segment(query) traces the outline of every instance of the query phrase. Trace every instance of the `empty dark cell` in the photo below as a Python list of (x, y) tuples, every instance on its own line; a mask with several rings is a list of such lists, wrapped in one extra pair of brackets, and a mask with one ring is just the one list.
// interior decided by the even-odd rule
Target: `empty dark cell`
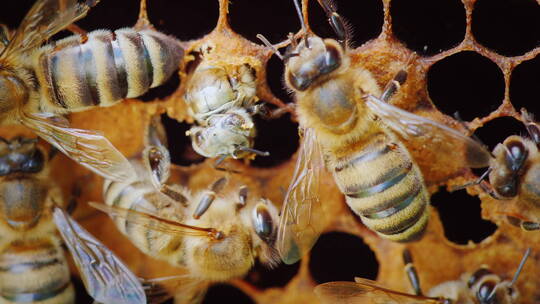
[(255, 302), (247, 295), (238, 289), (230, 285), (222, 284), (218, 284), (210, 287), (202, 303), (204, 304), (219, 303), (229, 303), (227, 302), (238, 304), (254, 304)]
[(264, 289), (274, 287), (282, 287), (286, 285), (298, 272), (300, 266), (299, 262), (292, 265), (288, 265), (281, 263), (275, 268), (269, 268), (257, 262), (250, 272), (246, 277), (246, 281), (260, 289)]
[(170, 118), (165, 114), (161, 115), (162, 122), (167, 134), (168, 147), (170, 154), (172, 163), (177, 165), (186, 166), (204, 161), (204, 157), (195, 152), (192, 147), (190, 138), (185, 134), (191, 127), (191, 125), (186, 123), (180, 123), (175, 120)]
[(446, 114), (452, 116), (457, 110), (464, 120), (471, 120), (478, 117), (487, 115), (500, 106), (504, 96), (504, 78), (502, 73), (496, 64), (490, 60), (474, 52), (467, 51), (458, 53), (443, 59), (434, 64), (428, 72), (428, 91), (431, 98), (436, 107)]
[(176, 91), (180, 84), (180, 79), (178, 73), (174, 72), (172, 76), (163, 84), (159, 86), (152, 88), (146, 93), (140, 97), (136, 98), (144, 101), (153, 101), (157, 99), (162, 100), (171, 95)]
[(254, 117), (256, 128), (257, 126), (257, 136), (255, 140), (254, 148), (261, 151), (266, 151), (270, 152), (270, 156), (257, 156), (251, 164), (256, 167), (271, 167), (282, 163), (290, 158), (298, 148), (299, 143), (298, 128), (298, 124), (291, 122), (290, 114), (286, 114), (276, 119), (265, 120), (257, 116)]
[(492, 150), (498, 143), (502, 143), (508, 136), (515, 135), (527, 135), (526, 130), (523, 124), (519, 121), (511, 117), (502, 117), (493, 120), (489, 122), (482, 127), (476, 130), (474, 134), (486, 145)]
[(287, 103), (292, 102), (293, 100), (292, 94), (288, 91), (284, 82), (284, 69), (285, 71), (284, 63), (277, 55), (273, 55), (268, 62), (266, 68), (267, 78), (267, 82), (273, 94), (284, 102)]
[(16, 29), (19, 25), (25, 15), (31, 7), (35, 2), (35, 0), (23, 0), (19, 1), (5, 1), (2, 4), (2, 9), (0, 9), (0, 24), (4, 24), (11, 29)]
[(230, 5), (229, 12), (229, 20), (232, 29), (246, 38), (261, 45), (261, 41), (255, 35), (262, 34), (272, 43), (276, 43), (285, 40), (289, 32), (296, 32), (302, 27), (296, 13), (292, 0), (275, 0), (271, 1), (263, 0), (250, 0), (248, 1), (235, 1)]
[(219, 8), (218, 1), (212, 0), (183, 1), (171, 0), (153, 0), (148, 2), (148, 12), (150, 21), (155, 25), (157, 29), (167, 34), (173, 35), (179, 39), (185, 41), (200, 38), (204, 35), (210, 33), (216, 25), (219, 15)]
[(472, 17), (472, 31), (477, 41), (502, 55), (509, 56), (515, 56), (520, 55), (535, 48), (540, 41), (540, 6), (536, 0), (478, 0), (475, 5)]
[[(352, 45), (358, 46), (368, 41), (377, 37), (381, 32), (384, 19), (383, 5), (382, 1), (376, 0), (365, 0), (361, 1), (353, 0), (339, 0), (334, 2), (337, 7), (337, 13), (342, 16), (350, 27), (351, 41)], [(309, 17), (309, 24), (312, 29), (318, 36), (326, 38), (339, 38), (330, 25), (326, 14), (320, 5), (315, 1), (310, 1), (308, 9)]]
[(461, 1), (457, 0), (442, 0), (437, 1), (423, 0), (396, 0), (391, 2), (392, 27), (396, 37), (405, 43), (407, 47), (423, 55), (432, 55), (454, 47), (464, 39), (466, 26), (465, 9)]
[(540, 107), (538, 87), (540, 84), (540, 55), (531, 60), (523, 62), (512, 71), (510, 82), (510, 99), (515, 108), (518, 109), (525, 108), (538, 117), (540, 114)]
[(72, 277), (71, 280), (75, 290), (75, 295), (76, 303), (86, 304), (90, 304), (94, 302), (94, 301), (87, 292), (85, 288), (85, 287), (80, 279), (76, 277)]
[(332, 281), (351, 281), (356, 277), (360, 277), (373, 280), (376, 278), (378, 271), (378, 262), (373, 251), (359, 238), (350, 234), (337, 232), (333, 232), (322, 235), (312, 250), (309, 266), (310, 272), (317, 283), (322, 283)]
[[(139, 1), (119, 0), (112, 1), (101, 1), (89, 11), (88, 15), (75, 23), (86, 31), (98, 29), (105, 29), (114, 30), (129, 27), (133, 27), (137, 21), (139, 13)], [(148, 10), (157, 9), (153, 4), (154, 1), (149, 1)], [(152, 22), (158, 20), (149, 20)]]
[(471, 241), (475, 243), (479, 243), (486, 238), (491, 235), (496, 231), (497, 227), (494, 223), (481, 219), (480, 198), (468, 195), (465, 190), (461, 190), (450, 193), (442, 189), (431, 197), (431, 202), (433, 206), (437, 208), (444, 228), (444, 234), (448, 240), (455, 243), (464, 245)]

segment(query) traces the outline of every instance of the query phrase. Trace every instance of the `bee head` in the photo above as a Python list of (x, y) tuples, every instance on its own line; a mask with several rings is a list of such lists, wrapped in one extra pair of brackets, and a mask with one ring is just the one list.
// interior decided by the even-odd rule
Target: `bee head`
[(289, 87), (299, 91), (303, 91), (309, 88), (315, 82), (322, 77), (331, 73), (343, 65), (343, 48), (338, 41), (331, 39), (323, 39), (314, 35), (310, 35), (304, 39), (301, 39), (299, 43), (292, 43), (285, 55), (285, 62), (286, 70), (285, 79)]
[(196, 152), (206, 157), (215, 157), (223, 155), (231, 156), (236, 159), (244, 157), (250, 153), (249, 151), (253, 145), (255, 133), (254, 125), (251, 118), (244, 109), (238, 108), (229, 111), (222, 115), (216, 115), (208, 119), (208, 126), (204, 127), (193, 127), (187, 132), (191, 137), (193, 147)]
[(38, 139), (32, 138), (17, 137), (11, 140), (0, 138), (0, 176), (4, 176), (9, 174), (18, 172), (27, 173), (35, 173), (40, 172), (43, 168), (45, 160), (44, 154), (36, 145)]

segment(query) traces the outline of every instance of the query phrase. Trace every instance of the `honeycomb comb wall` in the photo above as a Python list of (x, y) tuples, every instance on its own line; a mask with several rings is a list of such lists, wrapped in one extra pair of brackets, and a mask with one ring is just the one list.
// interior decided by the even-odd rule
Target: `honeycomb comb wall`
[[(395, 99), (398, 106), (465, 132), (464, 128), (452, 117), (457, 110), (466, 122), (467, 127), (491, 147), (512, 133), (525, 134), (520, 127), (520, 107), (540, 116), (540, 107), (536, 97), (540, 76), (540, 4), (533, 0), (439, 0), (363, 0), (359, 9), (354, 0), (337, 0), (338, 9), (354, 28), (353, 65), (369, 69), (383, 86), (412, 57), (408, 70), (410, 76)], [(406, 246), (411, 250), (424, 291), (444, 281), (457, 279), (463, 272), (474, 271), (484, 263), (504, 278), (511, 278), (526, 247), (533, 247), (533, 252), (517, 284), (522, 296), (521, 303), (540, 303), (540, 233), (522, 231), (506, 222), (499, 213), (513, 209), (512, 203), (502, 203), (472, 187), (459, 193), (439, 190), (474, 180), (479, 172), (457, 171), (447, 165), (451, 160), (439, 159), (425, 147), (409, 147), (421, 168), (434, 200), (432, 218), (424, 239)], [(218, 46), (229, 56), (249, 56), (257, 70), (259, 98), (278, 108), (293, 100), (284, 89), (281, 81), (283, 64), (255, 39), (255, 34), (262, 33), (272, 42), (285, 40), (289, 32), (296, 32), (300, 27), (291, 1), (237, 0), (230, 3), (226, 0), (201, 0), (195, 1), (149, 0), (150, 19), (158, 29), (185, 41), (188, 52), (206, 44)], [(336, 187), (331, 185), (324, 198), (332, 212), (325, 239), (350, 234), (345, 239), (361, 248), (354, 258), (330, 246), (316, 246), (312, 255), (322, 264), (321, 257), (332, 260), (336, 268), (352, 271), (336, 275), (330, 279), (352, 280), (354, 276), (364, 276), (396, 290), (409, 290), (400, 254), (405, 246), (379, 239), (359, 222), (348, 209)], [(169, 84), (168, 91), (154, 92), (140, 100), (128, 100), (114, 107), (74, 114), (70, 118), (75, 127), (100, 130), (128, 157), (141, 151), (143, 131), (151, 116), (159, 112), (180, 123), (191, 123), (182, 98), (185, 88), (183, 84), (189, 75), (183, 67), (175, 84)], [(108, 218), (86, 206), (86, 201), (101, 201), (101, 179), (61, 155), (53, 161), (55, 177), (68, 196), (78, 181), (85, 181), (75, 218), (126, 261), (140, 277), (158, 277), (179, 272), (165, 264), (145, 257), (117, 232)], [(310, 262), (308, 257), (297, 265), (285, 266), (269, 271), (257, 267), (243, 280), (236, 280), (210, 289), (205, 303), (219, 303), (225, 296), (237, 298), (239, 303), (317, 303), (311, 289), (321, 280), (314, 277), (321, 267)], [(268, 160), (258, 160), (251, 165), (239, 162), (230, 162), (252, 181), (249, 185), (275, 202), (282, 202), (281, 189), (286, 189), (293, 172), (298, 141), (294, 116), (287, 115), (279, 120), (261, 123), (260, 146), (268, 145), (267, 137), (281, 133), (288, 135), (276, 140), (280, 145)], [(215, 179), (210, 160), (203, 161), (190, 151), (184, 133), (185, 126), (169, 121), (167, 128), (169, 141), (179, 140), (175, 152), (178, 156), (172, 177), (174, 181), (199, 190)], [(77, 24), (86, 30), (132, 26), (138, 13), (138, 2), (130, 0), (104, 0)], [(325, 37), (333, 36), (316, 1), (304, 1), (305, 13), (314, 32)], [(14, 29), (34, 0), (26, 0), (13, 4), (3, 4), (0, 21)], [(473, 214), (469, 225), (459, 227), (445, 224), (446, 212)], [(457, 203), (468, 195), (481, 209)], [(332, 176), (326, 176), (324, 182), (333, 185)], [(2, 135), (15, 131), (1, 129)]]

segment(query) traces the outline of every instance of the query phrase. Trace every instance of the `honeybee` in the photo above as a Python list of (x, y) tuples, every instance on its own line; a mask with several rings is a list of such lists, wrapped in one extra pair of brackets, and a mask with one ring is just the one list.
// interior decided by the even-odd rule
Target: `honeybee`
[(203, 45), (198, 52), (200, 59), (195, 62), (196, 66), (186, 83), (186, 90), (184, 98), (188, 106), (188, 113), (194, 118), (198, 125), (191, 128), (186, 134), (191, 137), (193, 149), (198, 153), (209, 158), (219, 157), (217, 164), (221, 163), (227, 156), (236, 159), (244, 158), (256, 155), (267, 156), (269, 153), (253, 149), (254, 139), (256, 131), (252, 116), (258, 113), (266, 113), (264, 106), (257, 103), (259, 99), (256, 94), (257, 89), (256, 72), (247, 58), (236, 58), (232, 60), (218, 54), (214, 47)]
[[(97, 301), (105, 303), (146, 303), (146, 298), (142, 284), (112, 252), (72, 219), (64, 209), (61, 191), (49, 177), (48, 156), (47, 151), (36, 144), (36, 139), (17, 137), (11, 140), (0, 138), (0, 231), (0, 303), (75, 303), (75, 294), (62, 244), (66, 244), (81, 275), (84, 284), (89, 294)], [(61, 233), (62, 238), (58, 237), (57, 230)]]
[[(85, 34), (73, 36), (41, 46), (50, 37), (86, 15), (89, 9), (97, 4), (100, 0), (37, 0), (25, 17), (12, 37), (4, 33), (0, 41), (3, 47), (0, 52), (0, 116), (4, 122), (15, 122), (24, 124), (68, 156), (93, 171), (114, 180), (127, 180), (135, 174), (127, 159), (99, 132), (70, 128), (67, 120), (58, 115), (85, 110), (97, 106), (110, 106), (126, 98), (140, 96), (150, 88), (164, 83), (176, 69), (183, 55), (183, 50), (178, 40), (153, 29), (146, 20), (138, 19), (141, 26), (113, 31), (98, 30)], [(146, 17), (146, 2), (141, 0), (141, 16)]]
[[(530, 138), (515, 135), (510, 136), (496, 146), (492, 152), (492, 156), (486, 164), (489, 168), (480, 178), (459, 188), (480, 184), (481, 188), (497, 200), (513, 200), (516, 210), (507, 216), (508, 222), (527, 231), (540, 229), (540, 154), (539, 150), (540, 144), (540, 126), (533, 120), (533, 116), (524, 109), (521, 109), (521, 116)], [(484, 180), (488, 177), (489, 183)]]
[(421, 146), (431, 141), (436, 152), (446, 159), (455, 159), (457, 163), (471, 160), (465, 166), (482, 166), (489, 158), (489, 152), (480, 144), (456, 131), (438, 123), (392, 106), (388, 102), (407, 78), (406, 70), (401, 70), (385, 88), (381, 89), (371, 73), (361, 68), (352, 68), (350, 61), (349, 34), (342, 19), (331, 2), (327, 0), (318, 1), (327, 14), (330, 24), (338, 36), (338, 40), (320, 38), (311, 32), (304, 20), (298, 0), (293, 0), (302, 23), (302, 30), (299, 35), (293, 36), (287, 53), (283, 56), (261, 36), (264, 43), (273, 49), (283, 59), (285, 66), (285, 82), (288, 88), (295, 93), (298, 119), (304, 134), (294, 174), (287, 193), (281, 214), (277, 246), (285, 263), (294, 263), (311, 248), (322, 231), (315, 221), (325, 216), (319, 197), (320, 171), (326, 166), (331, 172), (348, 205), (362, 220), (365, 225), (382, 237), (394, 241), (407, 242), (419, 239), (426, 227), (429, 215), (429, 196), (420, 170), (401, 140), (422, 140)]
[(271, 201), (249, 194), (248, 188), (239, 181), (225, 176), (218, 179), (206, 190), (192, 193), (178, 185), (169, 185), (165, 183), (169, 177), (170, 163), (169, 155), (164, 143), (165, 137), (155, 135), (164, 134), (158, 121), (154, 119), (149, 129), (147, 140), (148, 144), (143, 153), (142, 161), (134, 164), (139, 173), (139, 179), (131, 183), (123, 183), (106, 180), (103, 187), (105, 204), (90, 203), (92, 206), (109, 214), (120, 231), (124, 234), (143, 252), (155, 258), (166, 261), (172, 265), (186, 269), (188, 273), (183, 279), (183, 287), (189, 286), (190, 291), (201, 290), (210, 283), (241, 277), (249, 271), (257, 259), (267, 266), (275, 265), (279, 257), (274, 247), (277, 234), (278, 212)]
[(407, 303), (472, 304), (507, 304), (518, 303), (520, 295), (518, 290), (514, 286), (521, 271), (530, 253), (530, 247), (522, 259), (511, 281), (503, 280), (484, 266), (472, 273), (465, 273), (460, 280), (445, 282), (434, 287), (425, 296), (422, 292), (418, 276), (408, 250), (404, 251), (405, 271), (416, 294), (409, 294), (393, 290), (380, 286), (376, 282), (360, 278), (355, 278), (355, 282), (331, 282), (318, 285), (315, 289), (316, 295), (325, 303), (386, 303), (390, 304)]

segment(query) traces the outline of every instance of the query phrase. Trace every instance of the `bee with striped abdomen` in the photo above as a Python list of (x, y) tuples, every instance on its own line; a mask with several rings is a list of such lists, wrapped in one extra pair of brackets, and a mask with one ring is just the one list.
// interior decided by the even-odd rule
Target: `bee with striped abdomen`
[[(0, 303), (75, 303), (75, 295), (63, 246), (64, 242), (70, 251), (88, 292), (96, 301), (107, 303), (146, 303), (146, 297), (141, 283), (119, 259), (107, 248), (80, 226), (63, 210), (65, 206), (61, 191), (54, 183), (49, 175), (47, 151), (36, 144), (37, 139), (17, 137), (11, 140), (0, 139)], [(58, 230), (63, 238), (58, 237)]]
[[(148, 130), (147, 145), (143, 153), (142, 161), (134, 161), (134, 167), (139, 171), (139, 179), (130, 183), (123, 183), (106, 180), (103, 187), (105, 204), (90, 203), (94, 207), (109, 214), (120, 231), (126, 235), (140, 250), (148, 255), (184, 269), (188, 272), (181, 285), (190, 287), (190, 291), (203, 290), (202, 286), (215, 282), (221, 282), (244, 276), (251, 268), (257, 259), (264, 264), (273, 266), (279, 258), (274, 247), (277, 234), (278, 212), (271, 202), (250, 193), (239, 176), (218, 178), (208, 189), (191, 193), (188, 189), (175, 185), (165, 184), (169, 176), (170, 159), (166, 148), (164, 132), (156, 118)], [(185, 290), (176, 294), (191, 294)]]
[(13, 36), (1, 35), (6, 39), (0, 39), (3, 47), (0, 51), (0, 117), (5, 122), (16, 122), (24, 124), (61, 151), (81, 164), (99, 174), (115, 180), (127, 180), (135, 174), (126, 158), (102, 135), (92, 131), (69, 128), (68, 121), (57, 115), (79, 111), (98, 106), (110, 106), (126, 98), (140, 96), (150, 88), (164, 83), (176, 69), (183, 55), (183, 50), (178, 40), (156, 31), (146, 20), (145, 0), (141, 0), (140, 26), (113, 31), (97, 30), (86, 34), (76, 35), (42, 46), (43, 42), (84, 16), (100, 0), (88, 0), (81, 2), (74, 0), (38, 0), (25, 17)]
[[(285, 263), (293, 263), (312, 247), (321, 232), (316, 221), (325, 216), (319, 197), (319, 172), (326, 166), (332, 173), (337, 186), (346, 197), (347, 204), (362, 220), (365, 225), (382, 237), (394, 241), (406, 242), (419, 239), (426, 227), (429, 215), (429, 196), (420, 170), (404, 145), (403, 140), (425, 140), (436, 142), (435, 148), (442, 158), (463, 161), (465, 150), (482, 166), (489, 157), (489, 153), (481, 145), (456, 131), (440, 124), (402, 110), (387, 103), (394, 95), (407, 78), (407, 72), (403, 70), (382, 90), (371, 73), (363, 68), (351, 66), (349, 38), (344, 22), (331, 2), (327, 0), (318, 1), (326, 12), (331, 25), (338, 36), (338, 40), (321, 38), (312, 33), (302, 16), (300, 4), (295, 0), (295, 4), (302, 23), (302, 30), (299, 35), (293, 36), (287, 53), (282, 57), (285, 64), (285, 83), (295, 94), (298, 119), (304, 134), (295, 172), (287, 193), (281, 215), (278, 240), (278, 247)], [(263, 39), (268, 46), (274, 47)]]
[(399, 304), (413, 303), (452, 304), (509, 304), (518, 303), (520, 296), (519, 290), (514, 286), (521, 271), (530, 253), (530, 249), (528, 249), (521, 261), (511, 281), (504, 280), (484, 266), (472, 273), (465, 273), (460, 280), (445, 282), (433, 287), (425, 296), (422, 292), (419, 279), (408, 250), (404, 251), (405, 271), (416, 294), (405, 293), (383, 287), (372, 281), (360, 278), (355, 278), (355, 282), (331, 282), (318, 285), (315, 289), (316, 295), (325, 303), (376, 303)]

